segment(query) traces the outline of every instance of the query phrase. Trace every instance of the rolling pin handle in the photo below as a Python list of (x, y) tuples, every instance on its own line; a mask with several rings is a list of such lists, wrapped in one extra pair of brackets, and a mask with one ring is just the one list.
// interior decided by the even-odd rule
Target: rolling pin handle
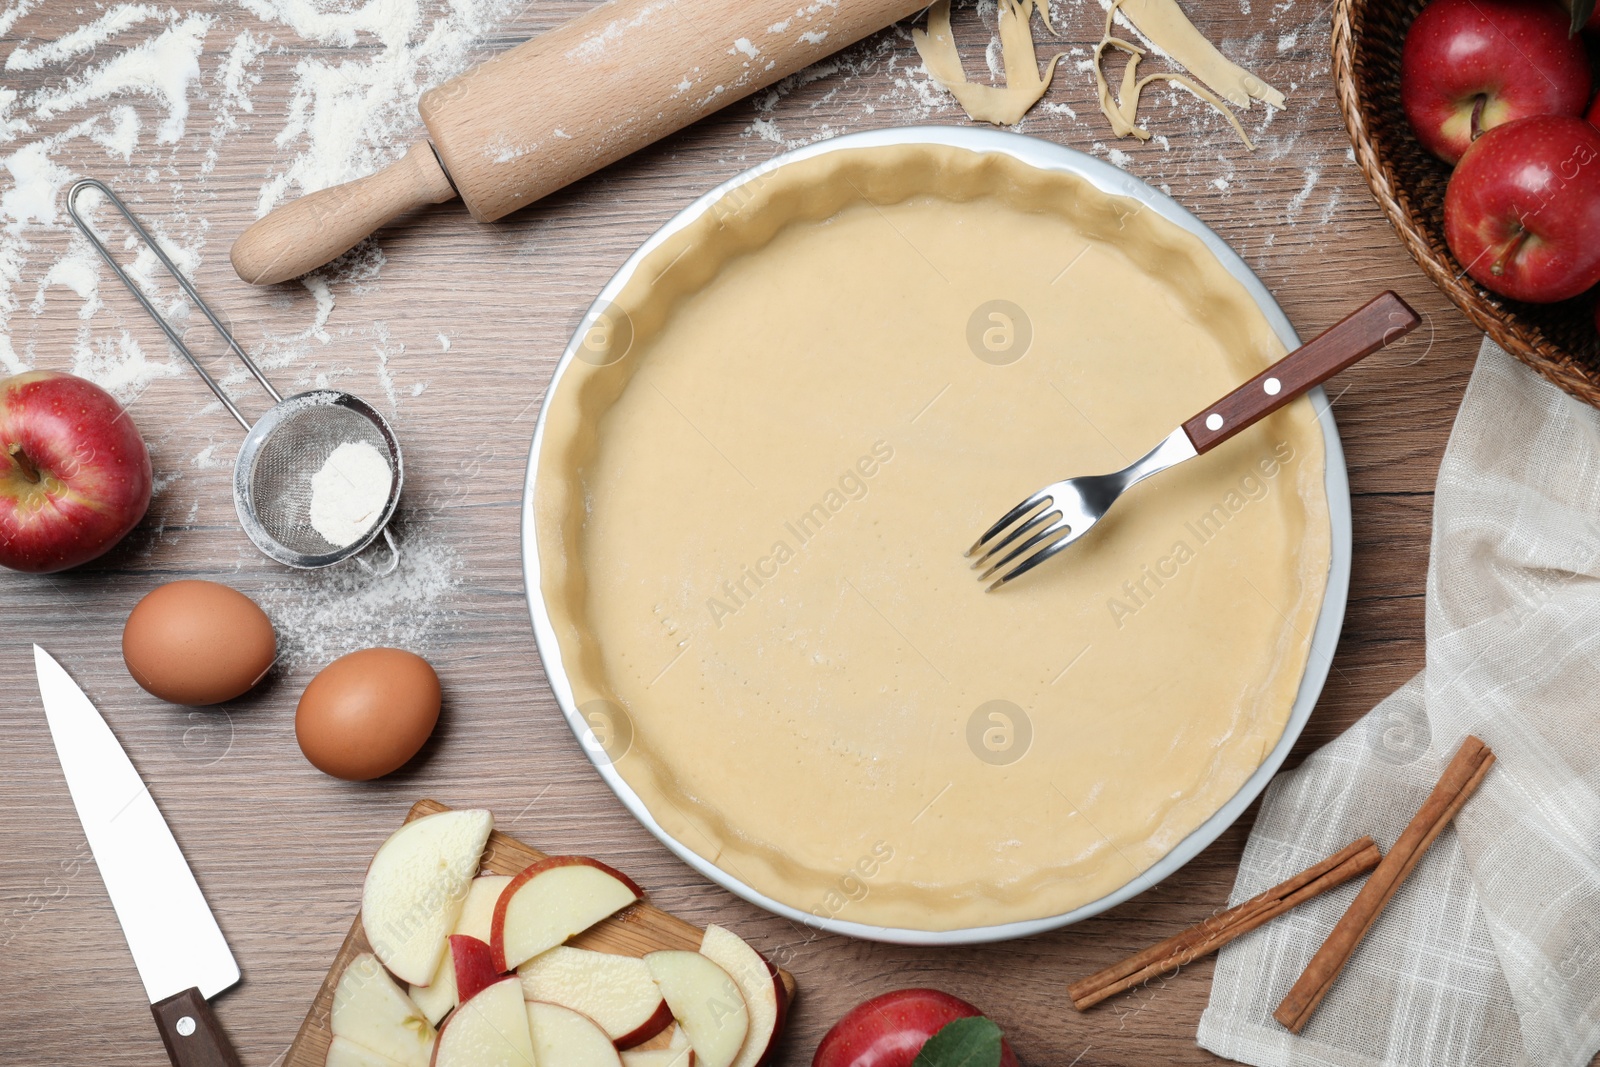
[(267, 285), (290, 280), (328, 263), (392, 220), (428, 204), (445, 203), (458, 195), (429, 141), (413, 144), (401, 159), (367, 177), (314, 192), (279, 207), (249, 226), (235, 241), (229, 257), (239, 277), (250, 284)]

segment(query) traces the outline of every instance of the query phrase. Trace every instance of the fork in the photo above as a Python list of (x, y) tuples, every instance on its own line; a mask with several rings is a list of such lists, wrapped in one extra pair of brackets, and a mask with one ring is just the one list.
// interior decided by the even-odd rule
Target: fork
[(1356, 362), (1411, 332), (1421, 322), (1416, 312), (1392, 291), (1387, 291), (1179, 426), (1151, 451), (1121, 471), (1102, 475), (1077, 477), (1050, 484), (1020, 502), (991, 527), (965, 552), (973, 569), (984, 568), (978, 579), (986, 580), (1008, 566), (987, 588), (992, 592), (1054, 556), (1085, 535), (1125, 491), (1144, 479), (1210, 450)]

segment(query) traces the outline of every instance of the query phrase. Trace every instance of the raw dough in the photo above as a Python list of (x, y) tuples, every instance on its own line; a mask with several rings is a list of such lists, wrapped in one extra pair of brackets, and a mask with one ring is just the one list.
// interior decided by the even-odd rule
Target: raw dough
[(1087, 538), (1027, 579), (988, 595), (960, 555), (974, 536), (1029, 491), (1068, 474), (1115, 470), (1284, 351), (1258, 307), (1197, 239), (1136, 204), (998, 154), (918, 145), (828, 152), (752, 180), (652, 252), (619, 295), (598, 351), (570, 363), (552, 389), (537, 459), (534, 523), (540, 551), (540, 587), (557, 639), (543, 654), (565, 669), (579, 707), (625, 709), (633, 742), (614, 764), (666, 832), (759, 892), (815, 915), (932, 931), (1057, 915), (1110, 893), (1159, 860), (1234, 794), (1280, 738), (1302, 677), (1331, 559), (1321, 436), (1309, 403), (1301, 399), (1217, 450), (1138, 488)]
[[(1107, 7), (1105, 30), (1094, 51), (1092, 65), (1096, 80), (1098, 101), (1116, 136), (1133, 136), (1146, 141), (1152, 134), (1138, 123), (1138, 108), (1143, 89), (1153, 81), (1165, 81), (1188, 89), (1227, 118), (1248, 150), (1254, 147), (1237, 118), (1224, 104), (1224, 99), (1247, 110), (1253, 97), (1281, 110), (1285, 105), (1284, 95), (1247, 70), (1230, 61), (1189, 21), (1175, 0), (1101, 0)], [(1036, 0), (998, 0), (1000, 37), (1006, 81), (1002, 87), (968, 81), (951, 30), (951, 0), (938, 0), (929, 8), (927, 30), (913, 29), (913, 41), (929, 74), (957, 99), (972, 120), (1013, 126), (1046, 94), (1061, 55), (1051, 58), (1041, 77), (1030, 23)], [(1179, 71), (1166, 71), (1139, 77), (1136, 69), (1147, 51), (1112, 34), (1114, 20), (1119, 12), (1159, 51), (1193, 73), (1193, 78)], [(1105, 53), (1109, 48), (1129, 55), (1119, 92), (1114, 96), (1104, 72)], [(1053, 34), (1047, 4), (1037, 9)]]
[[(1184, 67), (1228, 101), (1247, 110), (1253, 97), (1281, 110), (1286, 105), (1283, 94), (1252, 73), (1227, 59), (1187, 18), (1175, 0), (1101, 0), (1108, 7), (1103, 37), (1094, 50), (1093, 64), (1100, 106), (1117, 136), (1133, 136), (1145, 141), (1152, 135), (1138, 123), (1138, 107), (1143, 88), (1159, 79), (1188, 89), (1226, 117), (1248, 150), (1254, 147), (1237, 118), (1214, 93), (1181, 72), (1162, 72), (1138, 78), (1137, 68), (1146, 51), (1112, 34), (1114, 22), (1119, 12), (1160, 52)], [(1105, 51), (1109, 48), (1128, 54), (1119, 96), (1114, 101), (1104, 71)]]
[[(1187, 75), (1177, 72), (1160, 72), (1139, 78), (1138, 65), (1146, 54), (1145, 50), (1113, 35), (1113, 25), (1120, 3), (1114, 0), (1107, 12), (1102, 40), (1096, 44), (1092, 63), (1096, 81), (1098, 100), (1103, 113), (1110, 120), (1115, 136), (1133, 136), (1146, 141), (1153, 135), (1138, 123), (1138, 109), (1144, 87), (1155, 81), (1164, 81), (1187, 89), (1209, 104), (1229, 121), (1247, 149), (1253, 151), (1254, 147), (1238, 120), (1219, 98)], [(1128, 55), (1119, 92), (1113, 97), (1104, 69), (1106, 49), (1120, 51)]]
[[(998, 26), (1005, 76), (1004, 87), (970, 82), (965, 75), (951, 30), (951, 0), (937, 0), (928, 11), (928, 30), (913, 29), (913, 41), (930, 75), (956, 97), (971, 118), (999, 125), (1014, 125), (1046, 94), (1061, 56), (1051, 57), (1041, 77), (1030, 24), (1035, 0), (999, 0)], [(1049, 26), (1048, 5), (1038, 10)]]

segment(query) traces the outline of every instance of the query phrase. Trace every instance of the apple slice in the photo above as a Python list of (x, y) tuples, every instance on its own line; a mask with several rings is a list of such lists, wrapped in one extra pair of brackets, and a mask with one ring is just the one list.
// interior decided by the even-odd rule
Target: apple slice
[(695, 1063), (693, 1048), (686, 1046), (680, 1049), (659, 1048), (622, 1050), (619, 1054), (623, 1067), (694, 1067)]
[(450, 953), (454, 967), (455, 983), (460, 999), (465, 1001), (502, 978), (493, 968), (489, 946), (477, 938), (465, 935), (454, 934), (449, 937)]
[(564, 941), (639, 899), (643, 894), (638, 884), (612, 868), (588, 857), (547, 857), (518, 874), (501, 894), (494, 912), (491, 943), (496, 970), (506, 972)]
[(427, 1067), (436, 1034), (433, 1026), (393, 980), (373, 955), (364, 953), (350, 960), (336, 988), (330, 1019), (332, 1033), (406, 1067)]
[(590, 1017), (566, 1007), (542, 1001), (529, 1001), (526, 1007), (535, 1055), (539, 1064), (551, 1067), (622, 1067), (616, 1048), (608, 1036)]
[(410, 822), (391, 835), (379, 848), (366, 874), (360, 920), (379, 960), (399, 979), (415, 986), (431, 982), (445, 953), (446, 937), (454, 930), (492, 826), (491, 812), (479, 809), (442, 812)]
[(335, 1036), (331, 1040), (325, 1062), (325, 1067), (403, 1067), (398, 1062), (362, 1046), (341, 1036)]
[(707, 925), (699, 952), (724, 969), (738, 986), (749, 1012), (749, 1029), (743, 1045), (732, 1067), (755, 1067), (769, 1059), (775, 1049), (785, 1021), (787, 1005), (787, 993), (777, 969), (756, 950), (735, 934), (717, 925)]
[(672, 1024), (672, 1015), (646, 964), (639, 958), (598, 952), (566, 946), (555, 946), (529, 960), (518, 969), (526, 999), (558, 1004), (583, 1014), (602, 1028), (618, 1048), (625, 1049), (645, 1042)]
[(738, 986), (726, 970), (698, 952), (679, 950), (649, 952), (643, 957), (672, 1011), (694, 1050), (698, 1067), (733, 1067), (749, 1029), (749, 1012)]
[(623, 1050), (620, 1054), (624, 1067), (695, 1067), (695, 1055), (681, 1027), (675, 1027), (666, 1046), (647, 1049), (637, 1049)]
[[(500, 894), (511, 879), (508, 875), (482, 875), (472, 881), (453, 933), (473, 937), (486, 943), (490, 940), (493, 911)], [(434, 1026), (459, 1003), (455, 981), (455, 965), (452, 955), (445, 953), (432, 981), (426, 986), (411, 985), (410, 990), (411, 997)]]
[(462, 1003), (440, 1031), (431, 1067), (534, 1067), (537, 1063), (533, 1049), (527, 1013), (519, 981), (513, 976), (496, 982)]

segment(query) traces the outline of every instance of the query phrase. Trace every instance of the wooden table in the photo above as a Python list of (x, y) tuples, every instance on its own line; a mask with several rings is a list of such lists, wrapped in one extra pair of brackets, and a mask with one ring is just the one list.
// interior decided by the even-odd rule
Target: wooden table
[[(246, 976), (218, 1007), (247, 1064), (272, 1065), (283, 1053), (350, 923), (367, 859), (418, 797), (494, 808), (500, 828), (544, 850), (594, 853), (636, 876), (659, 905), (697, 923), (725, 922), (784, 959), (803, 989), (782, 1064), (805, 1064), (829, 1024), (860, 998), (912, 984), (936, 985), (988, 1007), (1029, 1063), (1087, 1066), (1214, 1062), (1192, 1039), (1210, 986), (1207, 962), (1078, 1017), (1066, 1004), (1065, 984), (1208, 915), (1226, 900), (1254, 811), (1163, 885), (1097, 919), (1028, 941), (953, 950), (911, 949), (824, 936), (761, 912), (697, 877), (634, 822), (592, 771), (556, 710), (532, 643), (519, 556), (519, 513), (527, 444), (552, 367), (591, 296), (644, 237), (703, 190), (796, 142), (852, 130), (965, 118), (926, 83), (903, 24), (774, 92), (763, 94), (493, 227), (471, 223), (458, 203), (430, 210), (383, 233), (374, 246), (332, 281), (336, 304), (323, 327), (275, 377), (288, 389), (331, 379), (391, 412), (409, 461), (399, 529), (408, 560), (397, 577), (377, 584), (353, 571), (308, 576), (279, 569), (254, 552), (235, 524), (228, 478), (239, 430), (187, 371), (156, 379), (131, 405), (152, 449), (162, 488), (143, 526), (102, 562), (54, 577), (0, 573), (0, 812), (0, 909), (8, 1018), (0, 1036), (0, 1063), (146, 1065), (164, 1060), (134, 970), (64, 787), (36, 695), (29, 643), (44, 644), (79, 678), (141, 769), (193, 865)], [(1288, 92), (1292, 107), (1261, 129), (1253, 155), (1194, 97), (1151, 91), (1148, 114), (1166, 144), (1113, 140), (1093, 101), (1092, 77), (1074, 66), (1100, 34), (1097, 4), (1067, 0), (1055, 12), (1071, 55), (1023, 131), (1097, 154), (1170, 191), (1237, 247), (1307, 337), (1382, 288), (1394, 287), (1428, 319), (1407, 347), (1375, 356), (1331, 384), (1354, 496), (1355, 554), (1349, 611), (1333, 673), (1293, 761), (1327, 742), (1423, 665), (1423, 591), (1435, 473), (1479, 338), (1405, 256), (1354, 165), (1331, 88), (1328, 5), (1187, 2), (1206, 33)], [(71, 168), (113, 180), (147, 217), (188, 234), (209, 223), (196, 281), (247, 344), (304, 330), (315, 316), (314, 294), (298, 283), (263, 291), (237, 282), (225, 250), (252, 215), (264, 177), (286, 167), (298, 145), (277, 146), (299, 58), (329, 55), (232, 7), (213, 11), (201, 64), (206, 91), (176, 146), (153, 143), (159, 108), (132, 98), (145, 123), (142, 145), (128, 164), (81, 138), (56, 156)], [(215, 712), (163, 706), (133, 685), (121, 662), (117, 637), (130, 607), (156, 584), (182, 576), (221, 579), (262, 600), (285, 635), (285, 659), (258, 692)], [(380, 642), (413, 646), (438, 666), (447, 694), (442, 728), (416, 764), (380, 783), (347, 784), (322, 776), (298, 754), (291, 724), (299, 691), (335, 654)], [(34, 251), (14, 292), (13, 345), (40, 366), (67, 368), (79, 329), (114, 344), (124, 329), (157, 361), (165, 345), (114, 280), (102, 272), (102, 309), (82, 323), (69, 291), (53, 287), (38, 313), (28, 309), (44, 265), (67, 246), (60, 226), (25, 230)], [(247, 27), (273, 39), (241, 128), (221, 139), (215, 171), (201, 177), (222, 52)], [(485, 55), (576, 14), (587, 0), (529, 0), (478, 48)], [(65, 0), (41, 0), (0, 43), (52, 40), (97, 15)], [(65, 65), (2, 76), (25, 96), (158, 31), (145, 23)], [(956, 19), (972, 71), (981, 72), (987, 33), (968, 9)], [(80, 110), (39, 125), (0, 154), (85, 117)], [(363, 37), (347, 58), (368, 62), (376, 46)]]

